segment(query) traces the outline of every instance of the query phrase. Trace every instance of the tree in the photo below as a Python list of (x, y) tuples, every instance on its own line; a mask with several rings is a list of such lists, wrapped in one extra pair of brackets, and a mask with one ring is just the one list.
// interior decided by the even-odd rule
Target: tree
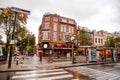
[(120, 38), (119, 37), (115, 38), (114, 37), (110, 37), (105, 43), (106, 48), (107, 47), (120, 48)]
[(89, 34), (85, 29), (81, 29), (79, 32), (78, 39), (80, 43), (81, 46), (89, 46), (93, 43), (91, 43), (91, 39)]
[[(6, 36), (6, 49), (9, 50), (9, 46), (11, 34), (12, 28), (13, 30), (14, 16), (15, 14), (14, 13), (11, 9), (10, 7), (6, 8), (0, 8), (1, 13), (0, 14), (0, 29)], [(15, 31), (22, 26), (26, 24), (27, 20), (27, 15), (26, 14), (22, 14), (18, 13), (17, 16), (16, 26), (16, 30)]]
[(115, 38), (111, 37), (106, 41), (105, 46), (108, 47), (115, 47)]
[(120, 48), (120, 38), (118, 38), (120, 37), (116, 38), (115, 45), (116, 48)]
[(28, 29), (25, 28), (21, 29), (21, 31), (25, 31), (20, 34), (19, 32), (20, 38), (19, 40), (18, 38), (18, 42), (19, 46), (18, 46), (20, 49), (21, 54), (22, 54), (27, 51), (28, 52), (32, 52), (36, 51), (35, 44), (35, 38), (34, 34), (30, 33), (29, 32), (28, 30), (26, 34), (26, 30)]
[(35, 36), (32, 34), (28, 34), (28, 41), (29, 45), (28, 43), (29, 48), (29, 52), (34, 52), (35, 50)]

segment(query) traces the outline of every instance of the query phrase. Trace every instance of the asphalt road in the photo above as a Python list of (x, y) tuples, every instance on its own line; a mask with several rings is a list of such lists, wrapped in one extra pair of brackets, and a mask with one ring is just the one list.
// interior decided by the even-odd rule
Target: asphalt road
[(79, 73), (81, 75), (83, 75), (90, 78), (90, 79), (87, 80), (120, 80), (120, 75), (119, 77), (120, 73), (120, 63), (112, 63), (110, 64), (106, 64), (102, 65), (104, 64), (99, 65), (95, 65), (81, 66), (76, 67), (66, 68), (68, 71)]
[(1, 72), (0, 75), (0, 80), (11, 80), (12, 76), (16, 73), (14, 72)]
[(91, 65), (86, 67), (90, 68), (102, 71), (109, 73), (116, 74), (116, 75), (120, 75), (120, 63), (113, 63), (109, 64), (99, 65)]

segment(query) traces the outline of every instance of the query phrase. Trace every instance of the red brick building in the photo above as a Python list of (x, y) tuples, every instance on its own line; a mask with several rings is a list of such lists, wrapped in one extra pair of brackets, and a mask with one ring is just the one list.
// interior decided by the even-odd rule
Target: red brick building
[[(66, 55), (68, 52), (71, 53), (71, 44), (69, 43), (70, 41), (70, 36), (76, 36), (77, 32), (77, 25), (74, 19), (69, 18), (65, 17), (55, 14), (45, 13), (43, 16), (41, 26), (40, 24), (39, 31), (38, 41), (39, 45), (39, 49), (42, 49), (44, 51), (43, 56), (47, 56), (50, 53), (53, 55), (51, 56), (58, 56), (58, 55), (62, 56), (66, 56)], [(47, 45), (47, 48), (45, 48), (42, 46)], [(51, 53), (50, 51), (51, 51), (53, 52)]]

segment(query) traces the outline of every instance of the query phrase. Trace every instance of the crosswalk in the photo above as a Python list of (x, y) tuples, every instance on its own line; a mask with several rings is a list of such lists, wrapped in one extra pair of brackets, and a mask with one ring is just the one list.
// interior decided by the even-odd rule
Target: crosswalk
[(69, 80), (73, 79), (73, 75), (72, 74), (68, 72), (63, 69), (55, 69), (51, 70), (40, 70), (30, 71), (26, 71), (16, 72), (14, 76), (13, 75), (12, 80)]
[(94, 79), (92, 80), (96, 79), (94, 80), (120, 80), (120, 76), (115, 74), (102, 71), (98, 70), (85, 67), (76, 67), (72, 68), (68, 68), (68, 70), (77, 72), (78, 73), (82, 75), (88, 76), (89, 77)]

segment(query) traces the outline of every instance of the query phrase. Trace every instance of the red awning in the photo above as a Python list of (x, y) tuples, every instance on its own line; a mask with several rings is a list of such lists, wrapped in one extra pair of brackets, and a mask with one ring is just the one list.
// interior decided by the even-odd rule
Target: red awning
[(38, 50), (38, 52), (44, 52), (42, 50)]

